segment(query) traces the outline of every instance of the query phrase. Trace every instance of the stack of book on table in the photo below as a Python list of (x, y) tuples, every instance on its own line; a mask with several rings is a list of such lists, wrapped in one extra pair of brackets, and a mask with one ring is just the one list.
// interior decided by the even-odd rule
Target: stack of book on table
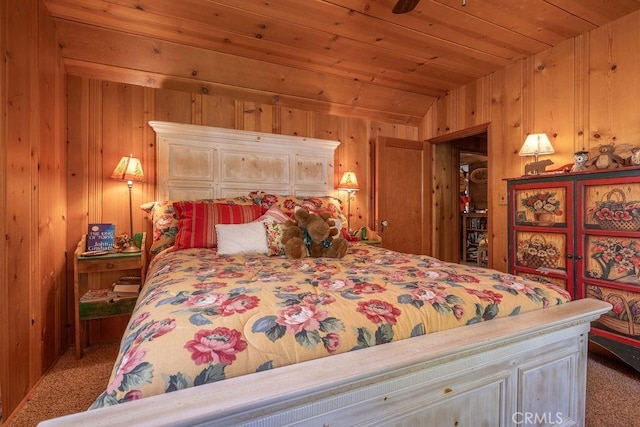
[(125, 276), (127, 277), (122, 277), (113, 283), (111, 291), (120, 294), (130, 294), (124, 296), (131, 296), (139, 294), (142, 283), (141, 282), (141, 277), (133, 276)]
[(123, 314), (130, 313), (133, 308), (138, 297), (141, 286), (141, 277), (122, 277), (112, 284), (112, 288), (100, 289), (90, 289), (80, 297), (79, 311), (81, 320), (104, 317)]

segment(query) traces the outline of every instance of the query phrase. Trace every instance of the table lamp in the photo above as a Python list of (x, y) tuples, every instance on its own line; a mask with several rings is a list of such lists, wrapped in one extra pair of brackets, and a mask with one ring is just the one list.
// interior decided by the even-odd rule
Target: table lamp
[[(531, 134), (528, 134), (519, 152), (519, 156), (529, 156), (533, 155), (535, 159), (533, 163), (538, 163), (538, 156), (542, 154), (553, 154), (555, 151), (546, 133), (535, 133)], [(535, 174), (539, 173), (539, 168), (535, 167), (534, 166), (533, 171)], [(526, 171), (529, 168), (525, 168)]]
[(339, 185), (338, 190), (345, 191), (349, 194), (347, 200), (348, 204), (347, 227), (348, 232), (350, 233), (350, 216), (351, 218), (350, 209), (350, 204), (353, 193), (359, 190), (359, 187), (355, 173), (351, 171), (346, 171), (343, 175), (340, 181)]
[(122, 252), (136, 252), (140, 250), (133, 242), (132, 197), (132, 190), (133, 182), (143, 182), (144, 178), (143, 170), (140, 160), (133, 157), (131, 153), (130, 156), (123, 156), (114, 170), (110, 178), (113, 179), (127, 181), (129, 192), (129, 213), (130, 225), (129, 246)]

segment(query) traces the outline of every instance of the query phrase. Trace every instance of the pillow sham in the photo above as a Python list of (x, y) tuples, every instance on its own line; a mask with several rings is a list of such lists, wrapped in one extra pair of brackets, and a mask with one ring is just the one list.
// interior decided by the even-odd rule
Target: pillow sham
[(317, 213), (322, 212), (328, 212), (334, 218), (340, 219), (342, 223), (346, 223), (346, 218), (342, 212), (342, 203), (340, 199), (330, 196), (317, 197), (313, 196), (286, 196), (260, 192), (250, 192), (249, 197), (255, 201), (253, 202), (262, 206), (264, 212), (274, 206), (278, 207), (284, 213), (291, 216), (297, 207), (303, 207), (308, 209)]
[(267, 254), (269, 256), (281, 256), (285, 255), (285, 249), (282, 243), (282, 239), (283, 233), (286, 228), (285, 223), (270, 222), (272, 223), (265, 222), (264, 225), (266, 229), (266, 240), (268, 249)]
[(259, 218), (256, 221), (267, 223), (275, 222), (278, 223), (283, 223), (290, 219), (290, 216), (285, 213), (276, 206), (272, 206)]
[(215, 226), (217, 237), (217, 253), (221, 255), (250, 254), (266, 254), (268, 250), (266, 235), (265, 224), (258, 221), (244, 224), (216, 224)]
[(261, 208), (256, 205), (242, 205), (192, 201), (182, 201), (172, 203), (178, 219), (178, 229), (172, 250), (191, 248), (214, 248), (218, 245), (215, 224), (240, 224), (252, 222), (261, 216)]
[[(149, 253), (151, 258), (163, 250), (173, 246), (178, 230), (178, 220), (172, 203), (177, 201), (167, 200), (165, 201), (155, 201), (143, 204), (139, 207), (151, 216), (148, 217), (152, 223), (152, 240)], [(243, 205), (254, 205), (254, 201), (250, 198), (245, 196), (240, 196), (232, 198), (204, 199), (197, 200), (203, 202)]]

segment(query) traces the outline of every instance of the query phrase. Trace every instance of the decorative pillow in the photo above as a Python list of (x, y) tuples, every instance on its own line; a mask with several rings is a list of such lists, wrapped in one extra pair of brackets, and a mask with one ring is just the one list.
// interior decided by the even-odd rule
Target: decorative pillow
[(272, 223), (265, 222), (264, 225), (266, 229), (266, 240), (268, 248), (267, 255), (272, 256), (278, 256), (285, 255), (284, 245), (281, 243), (283, 233), (286, 227), (284, 223), (270, 222)]
[(215, 228), (215, 224), (243, 224), (256, 220), (261, 214), (261, 208), (256, 205), (241, 205), (192, 201), (173, 202), (174, 209), (178, 219), (178, 230), (172, 250), (191, 248), (212, 248), (217, 246), (217, 240)]
[(276, 206), (287, 215), (291, 216), (297, 206), (306, 208), (315, 212), (326, 212), (330, 213), (332, 217), (341, 219), (342, 223), (346, 223), (346, 218), (342, 213), (342, 203), (340, 199), (331, 196), (315, 197), (311, 196), (307, 197), (303, 196), (285, 196), (259, 192), (253, 192), (248, 195), (256, 203), (261, 205), (263, 210), (266, 211), (272, 207)]
[(261, 222), (268, 223), (276, 222), (277, 223), (284, 223), (291, 218), (276, 206), (273, 206), (267, 210), (261, 217), (256, 220)]
[(165, 249), (173, 246), (178, 229), (178, 223), (173, 206), (173, 201), (161, 201), (157, 202), (150, 202), (139, 207), (150, 214), (150, 218), (152, 222), (152, 241), (150, 249), (150, 256), (152, 257)]
[(217, 253), (221, 255), (248, 254), (256, 254), (254, 253), (266, 254), (268, 251), (265, 227), (264, 223), (256, 221), (244, 224), (216, 224), (215, 226), (217, 237)]
[[(150, 257), (154, 256), (163, 250), (173, 246), (178, 232), (178, 220), (173, 205), (174, 201), (155, 201), (141, 205), (140, 208), (149, 214), (152, 222), (152, 243), (150, 249)], [(246, 205), (253, 205), (254, 201), (250, 198), (245, 196), (239, 196), (241, 197), (214, 199), (202, 199), (197, 201), (206, 202), (214, 202), (227, 204)]]

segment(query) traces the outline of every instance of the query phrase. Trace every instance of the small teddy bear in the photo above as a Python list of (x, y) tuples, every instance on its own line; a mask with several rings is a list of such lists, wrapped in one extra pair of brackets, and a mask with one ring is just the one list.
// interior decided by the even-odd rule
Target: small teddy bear
[(114, 242), (114, 246), (113, 247), (116, 252), (121, 252), (128, 248), (129, 247), (131, 243), (128, 234), (124, 233), (119, 235), (115, 236)]
[(614, 144), (603, 144), (598, 147), (599, 155), (586, 163), (587, 167), (589, 166), (593, 166), (597, 169), (604, 169), (617, 168), (623, 166), (624, 162), (622, 158), (614, 152), (615, 149)]
[(284, 231), (282, 241), (288, 258), (296, 259), (303, 258), (307, 256), (318, 258), (318, 257), (341, 258), (346, 254), (348, 247), (348, 242), (342, 238), (335, 238), (338, 232), (328, 214), (318, 214), (310, 212), (304, 208), (300, 208), (294, 212), (294, 218), (286, 223), (287, 227)]

